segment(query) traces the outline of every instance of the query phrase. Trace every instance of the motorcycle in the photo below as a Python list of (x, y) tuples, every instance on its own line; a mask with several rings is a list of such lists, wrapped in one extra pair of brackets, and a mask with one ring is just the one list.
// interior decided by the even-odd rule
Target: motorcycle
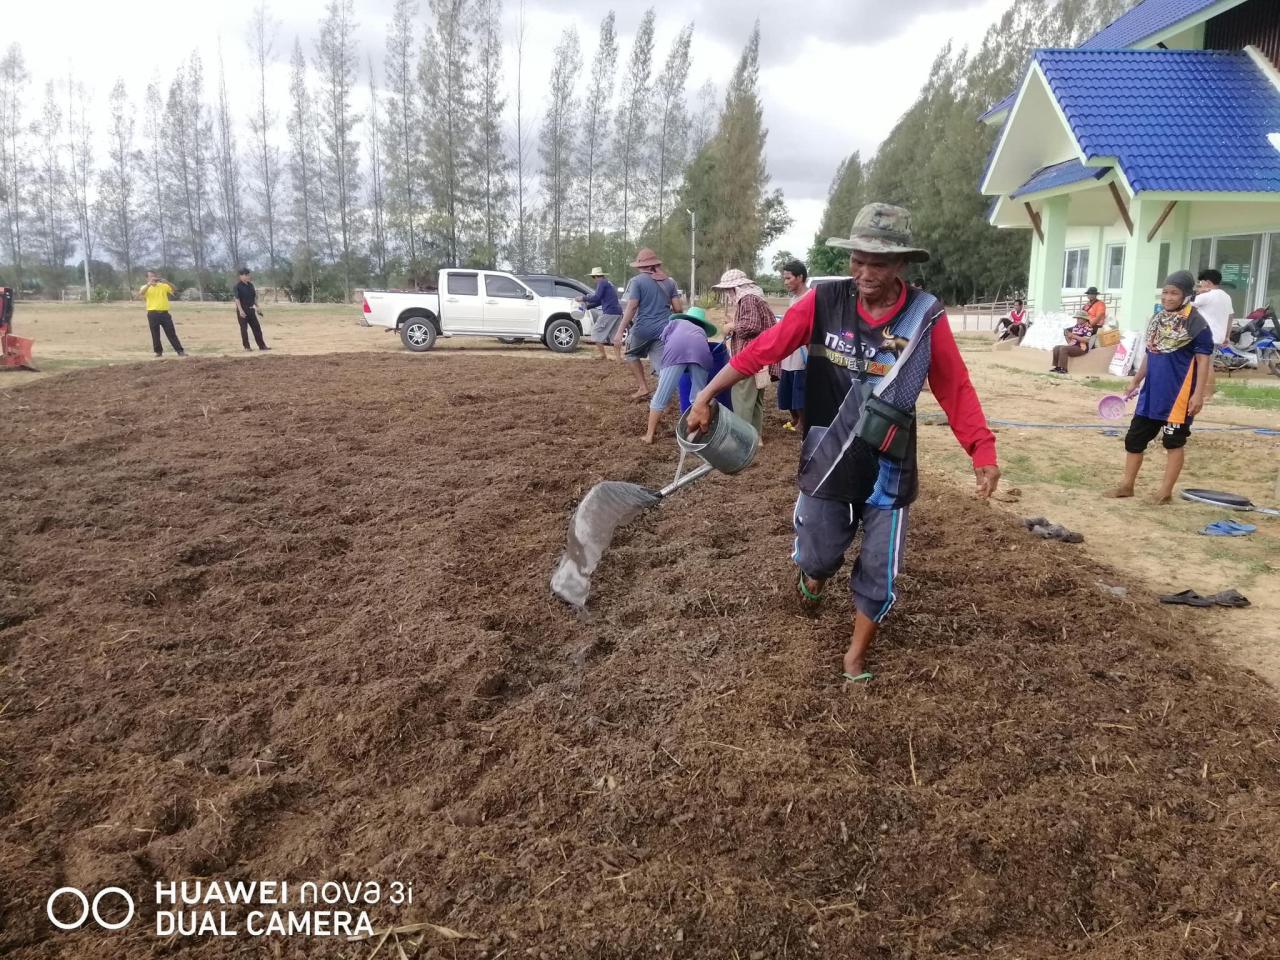
[[(1235, 323), (1229, 337), (1230, 346), (1216, 347), (1213, 360), (1215, 369), (1229, 373), (1244, 369), (1263, 369), (1280, 378), (1280, 324), (1272, 307), (1268, 306), (1251, 312), (1244, 320)], [(1265, 331), (1269, 322), (1271, 333)]]

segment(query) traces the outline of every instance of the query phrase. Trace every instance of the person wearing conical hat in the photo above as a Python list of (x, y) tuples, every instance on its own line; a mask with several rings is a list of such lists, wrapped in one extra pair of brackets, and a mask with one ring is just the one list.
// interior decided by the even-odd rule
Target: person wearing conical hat
[(871, 681), (866, 658), (875, 635), (897, 599), (895, 582), (902, 561), (911, 505), (918, 493), (914, 407), (926, 383), (943, 409), (954, 434), (973, 462), (978, 497), (989, 498), (999, 483), (996, 444), (946, 318), (944, 306), (937, 298), (904, 282), (908, 264), (928, 261), (929, 253), (912, 242), (910, 212), (900, 207), (872, 202), (857, 214), (850, 237), (830, 238), (827, 245), (849, 251), (849, 278), (817, 284), (792, 305), (781, 322), (763, 333), (729, 362), (696, 397), (686, 420), (690, 431), (707, 429), (712, 418), (711, 401), (721, 391), (807, 346), (804, 428), (798, 475), (799, 496), (794, 513), (795, 539), (793, 557), (800, 569), (792, 590), (806, 610), (820, 605), (827, 582), (837, 574), (860, 527), (864, 539), (850, 579), (855, 611), (842, 677), (852, 683)]
[(673, 313), (683, 312), (684, 305), (675, 281), (663, 273), (661, 260), (650, 248), (641, 248), (631, 266), (638, 271), (630, 283), (628, 300), (624, 308), (623, 318), (614, 340), (616, 345), (627, 344), (626, 360), (637, 385), (632, 400), (641, 401), (649, 398), (649, 389), (643, 368), (643, 360), (649, 359), (652, 369), (657, 372), (663, 347), (661, 337)]

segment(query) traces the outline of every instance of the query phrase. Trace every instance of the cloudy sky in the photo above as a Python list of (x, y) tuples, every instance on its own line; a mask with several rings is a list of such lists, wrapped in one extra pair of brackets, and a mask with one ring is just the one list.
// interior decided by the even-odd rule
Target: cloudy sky
[[(783, 189), (796, 224), (775, 246), (802, 254), (818, 225), (830, 180), (839, 160), (857, 148), (869, 155), (915, 98), (936, 52), (947, 42), (975, 44), (1010, 0), (801, 0), (793, 5), (755, 0), (651, 0), (657, 14), (656, 73), (676, 32), (689, 20), (696, 24), (691, 93), (709, 78), (721, 85), (731, 72), (756, 16), (762, 23), (761, 91), (768, 131), (768, 165), (774, 184)], [(256, 0), (224, 0), (218, 3), (142, 0), (44, 0), (38, 3), (14, 1), (4, 15), (6, 38), (18, 38), (37, 83), (69, 70), (88, 81), (100, 107), (94, 112), (105, 122), (105, 97), (117, 77), (123, 77), (136, 100), (154, 75), (166, 82), (194, 48), (202, 51), (212, 92), (220, 46), (233, 101), (247, 117), (255, 84), (246, 32)], [(583, 62), (590, 62), (601, 17), (616, 8), (623, 61), (645, 5), (615, 5), (606, 0), (525, 0), (526, 36), (524, 73), (527, 109), (540, 113), (556, 42), (567, 27), (576, 26), (583, 43)], [(325, 7), (323, 0), (267, 0), (269, 12), (279, 23), (276, 42), (280, 62), (272, 79), (282, 101), (287, 85), (287, 58), (297, 37), (310, 57)], [(362, 55), (373, 57), (378, 77), (393, 0), (354, 0)], [(514, 104), (516, 27), (520, 0), (505, 0), (506, 78)], [(362, 89), (356, 106), (368, 101)]]

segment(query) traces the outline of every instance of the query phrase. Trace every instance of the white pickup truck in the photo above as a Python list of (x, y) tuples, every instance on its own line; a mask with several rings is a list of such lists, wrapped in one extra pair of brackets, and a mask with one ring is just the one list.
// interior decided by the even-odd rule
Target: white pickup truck
[(439, 273), (439, 293), (365, 291), (361, 322), (367, 326), (379, 326), (399, 333), (404, 346), (412, 352), (430, 351), (439, 336), (469, 336), (492, 337), (507, 341), (538, 339), (554, 352), (567, 353), (575, 351), (583, 335), (590, 332), (590, 314), (575, 317), (572, 301), (559, 297), (541, 297), (519, 278), (504, 272), (447, 268)]

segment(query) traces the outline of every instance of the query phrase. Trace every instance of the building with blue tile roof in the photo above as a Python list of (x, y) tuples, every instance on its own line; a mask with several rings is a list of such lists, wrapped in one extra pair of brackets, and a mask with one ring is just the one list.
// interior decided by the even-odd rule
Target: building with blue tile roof
[(981, 182), (981, 192), (994, 198), (989, 218), (995, 226), (1033, 231), (1028, 297), (1038, 313), (1057, 312), (1092, 285), (1105, 292), (1122, 329), (1142, 328), (1170, 269), (1220, 269), (1239, 316), (1266, 303), (1280, 307), (1280, 0), (1145, 0), (1075, 50), (1037, 50), (1017, 91), (985, 114), (983, 121), (1003, 125)]

